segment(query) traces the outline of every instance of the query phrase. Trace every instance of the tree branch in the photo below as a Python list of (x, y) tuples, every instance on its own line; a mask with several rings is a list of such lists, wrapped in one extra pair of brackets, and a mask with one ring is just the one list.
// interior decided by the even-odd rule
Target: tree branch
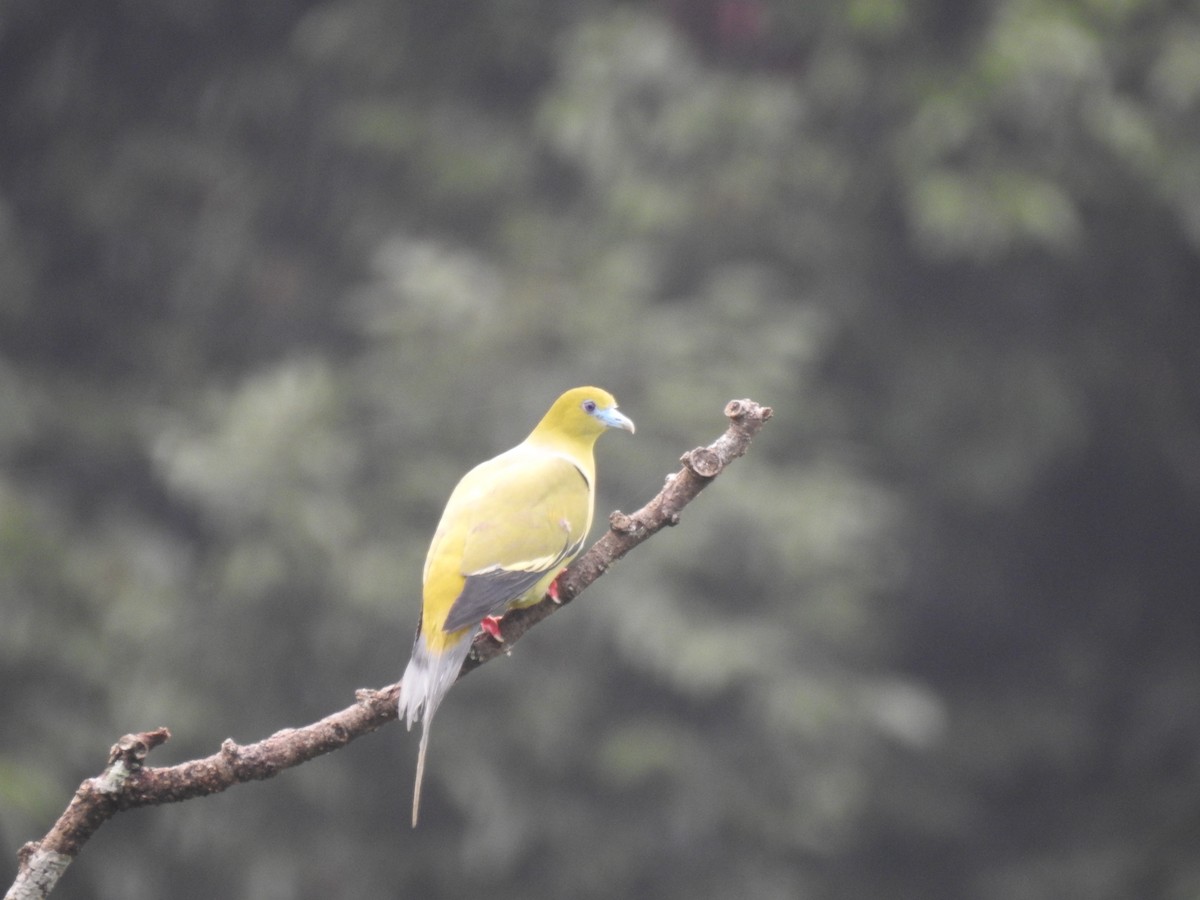
[[(119, 812), (139, 807), (159, 805), (219, 793), (237, 784), (270, 778), (289, 768), (342, 747), (396, 719), (399, 683), (376, 690), (359, 689), (355, 704), (302, 728), (284, 729), (259, 742), (242, 746), (228, 738), (213, 755), (165, 768), (147, 768), (144, 764), (149, 752), (171, 738), (167, 728), (122, 737), (110, 750), (107, 766), (99, 776), (84, 780), (58, 821), (41, 840), (27, 843), (18, 851), (18, 873), (4, 900), (32, 900), (47, 897), (67, 867), (98, 828)], [(461, 671), (459, 678), (502, 653), (531, 628), (580, 594), (616, 561), (664, 527), (677, 524), (683, 508), (731, 462), (744, 454), (753, 438), (773, 412), (750, 400), (733, 400), (724, 408), (731, 426), (711, 445), (692, 450), (682, 456), (683, 468), (669, 476), (659, 494), (634, 514), (611, 513), (609, 530), (558, 577), (557, 601), (547, 597), (534, 606), (512, 611), (501, 622), (502, 643), (481, 631)]]
[(501, 623), (502, 644), (485, 632), (479, 633), (458, 677), (462, 676), (505, 651), (528, 630), (579, 595), (608, 569), (611, 564), (664, 528), (678, 524), (683, 509), (734, 460), (744, 455), (753, 438), (774, 412), (748, 399), (729, 401), (724, 412), (731, 422), (727, 431), (709, 446), (694, 448), (681, 456), (682, 469), (667, 476), (663, 489), (642, 508), (629, 515), (616, 511), (609, 515), (610, 528), (588, 551), (575, 559), (557, 579), (557, 601), (548, 596), (537, 604), (514, 610), (505, 615)]

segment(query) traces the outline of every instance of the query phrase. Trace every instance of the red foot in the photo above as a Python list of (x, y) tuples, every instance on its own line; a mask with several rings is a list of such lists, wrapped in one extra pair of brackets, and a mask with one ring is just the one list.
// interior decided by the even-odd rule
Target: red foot
[(504, 642), (500, 629), (501, 617), (493, 616), (487, 616), (481, 622), (482, 629), (490, 635), (495, 640), (500, 643)]
[(559, 596), (558, 581), (557, 577), (549, 585), (546, 593), (555, 604), (561, 604), (561, 600)]

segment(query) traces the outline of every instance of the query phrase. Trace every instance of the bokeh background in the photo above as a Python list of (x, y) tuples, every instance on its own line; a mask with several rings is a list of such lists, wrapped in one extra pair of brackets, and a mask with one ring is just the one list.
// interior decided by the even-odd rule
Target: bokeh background
[(755, 446), (666, 532), (635, 552), (573, 606), (453, 690), (437, 721), (420, 830), (407, 827), (416, 739), (395, 726), (277, 779), (186, 804), (122, 814), (89, 843), (54, 895), (62, 898), (570, 897), (1089, 900), (1200, 898), (1200, 3), (1159, 0), (493, 0), (487, 3), (380, 0), (3, 0), (0, 24), (0, 882), (10, 882), (19, 845), (42, 834), (120, 734), (166, 724), (175, 736), (153, 759), (166, 765), (313, 720), (400, 676), (411, 643), (424, 549), (446, 495), (464, 469), (520, 440), (560, 389), (586, 382), (611, 388), (639, 428), (601, 441), (599, 516), (645, 502), (682, 452), (721, 433), (725, 401), (748, 396), (777, 410)]

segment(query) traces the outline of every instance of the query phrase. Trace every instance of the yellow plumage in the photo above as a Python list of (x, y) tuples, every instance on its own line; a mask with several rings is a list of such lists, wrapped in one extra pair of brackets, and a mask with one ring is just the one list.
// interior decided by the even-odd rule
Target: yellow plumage
[(595, 472), (593, 446), (598, 436), (611, 426), (633, 431), (634, 423), (618, 411), (613, 396), (597, 387), (580, 387), (562, 394), (523, 443), (470, 470), (454, 489), (435, 532), (424, 566), (422, 612), (412, 655), (401, 684), (399, 711), (410, 729), (416, 719), (423, 719), (413, 805), (413, 822), (416, 826), (431, 720), (441, 700), (455, 680), (482, 620), (540, 600), (558, 573), (580, 551), (593, 517)]

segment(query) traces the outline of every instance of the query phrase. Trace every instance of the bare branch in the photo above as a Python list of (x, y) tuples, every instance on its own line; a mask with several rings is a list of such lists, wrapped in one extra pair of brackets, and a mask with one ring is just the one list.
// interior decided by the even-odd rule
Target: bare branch
[(745, 454), (753, 438), (773, 413), (772, 409), (747, 399), (729, 401), (724, 410), (731, 423), (726, 432), (709, 446), (694, 449), (681, 456), (682, 469), (668, 476), (662, 490), (642, 508), (629, 515), (616, 511), (609, 516), (610, 528), (587, 552), (576, 558), (557, 580), (557, 600), (547, 597), (537, 604), (509, 612), (501, 622), (502, 644), (485, 632), (478, 634), (459, 678), (505, 651), (529, 629), (575, 598), (597, 579), (618, 559), (662, 529), (678, 523), (683, 509), (734, 460)]
[[(149, 752), (171, 738), (167, 728), (124, 736), (111, 748), (106, 768), (100, 775), (85, 780), (57, 822), (41, 840), (27, 843), (18, 852), (19, 871), (4, 900), (41, 900), (49, 895), (60, 877), (95, 831), (121, 810), (182, 801), (221, 792), (237, 784), (266, 779), (318, 756), (334, 751), (396, 719), (399, 683), (377, 690), (359, 689), (355, 704), (310, 725), (278, 732), (259, 742), (242, 746), (228, 738), (213, 755), (165, 768), (147, 768), (144, 764)], [(711, 445), (684, 453), (681, 470), (669, 475), (661, 492), (635, 514), (611, 513), (609, 530), (557, 578), (557, 601), (548, 597), (536, 605), (508, 613), (501, 622), (503, 644), (483, 632), (477, 636), (459, 678), (500, 654), (533, 626), (579, 595), (617, 560), (664, 527), (678, 523), (682, 509), (732, 461), (744, 454), (755, 435), (773, 412), (749, 400), (733, 400), (724, 408), (731, 426)]]

